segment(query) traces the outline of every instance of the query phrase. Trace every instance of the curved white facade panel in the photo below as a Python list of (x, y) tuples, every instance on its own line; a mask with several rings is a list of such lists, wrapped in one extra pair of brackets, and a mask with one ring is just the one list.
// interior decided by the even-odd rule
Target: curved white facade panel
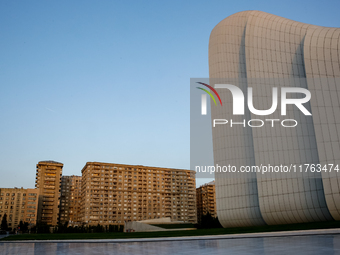
[[(312, 30), (308, 30), (304, 42), (304, 55), (306, 75), (309, 82), (308, 87), (313, 96), (317, 97), (317, 100), (312, 101), (311, 105), (313, 113), (313, 119), (316, 132), (315, 131), (320, 163), (322, 165), (332, 162), (336, 162), (340, 160), (340, 90), (340, 28), (334, 28), (318, 27)], [(331, 214), (335, 220), (340, 220), (340, 177), (331, 173), (322, 172), (322, 176), (324, 191), (328, 208)]]
[[(243, 12), (236, 15), (232, 15), (217, 25), (211, 33), (209, 47), (209, 55), (210, 79), (215, 78), (221, 78), (218, 82), (227, 82), (223, 77), (239, 78), (239, 87), (245, 92), (247, 88), (246, 79), (245, 36), (245, 31), (246, 25), (250, 12)], [(225, 174), (215, 173), (216, 187), (216, 197), (217, 215), (223, 227), (236, 227), (258, 225), (264, 225), (259, 206), (256, 176), (255, 172), (248, 178), (224, 178)], [(215, 164), (223, 165), (232, 164), (239, 167), (243, 164), (254, 165), (255, 163), (252, 134), (251, 128), (247, 127), (243, 129), (222, 129), (218, 132), (213, 134), (214, 158)], [(221, 108), (215, 108), (211, 115), (215, 118), (223, 118), (223, 116), (232, 114), (232, 107), (225, 107)], [(219, 93), (223, 102), (231, 100), (229, 93), (221, 90)], [(250, 113), (245, 113), (249, 117)]]
[[(237, 85), (246, 96), (248, 87), (252, 87), (256, 98), (253, 106), (258, 109), (269, 109), (271, 105), (272, 89), (273, 85), (279, 88), (287, 86), (283, 79), (292, 79), (294, 86), (309, 89), (313, 95), (313, 90), (321, 90), (316, 85), (312, 87), (306, 79), (325, 76), (335, 77), (340, 75), (339, 66), (339, 48), (339, 28), (324, 28), (293, 21), (273, 15), (257, 11), (248, 11), (232, 15), (220, 22), (211, 33), (209, 47), (210, 84), (227, 83), (230, 78), (237, 78)], [(309, 178), (304, 172), (304, 178), (286, 175), (273, 178), (262, 178), (261, 174), (253, 174), (244, 178), (225, 178), (225, 173), (216, 173), (216, 194), (218, 217), (224, 227), (257, 225), (264, 224), (287, 224), (291, 223), (332, 220), (340, 218), (339, 211), (340, 207), (339, 178), (314, 173)], [(340, 128), (334, 121), (328, 122), (326, 141), (318, 110), (327, 102), (332, 102), (332, 106), (322, 111), (340, 122), (340, 117), (333, 114), (340, 114), (339, 103), (340, 95), (335, 99), (335, 92), (331, 101), (326, 98), (324, 102), (314, 100), (304, 105), (314, 116), (307, 118), (295, 107), (287, 108), (287, 115), (292, 116), (300, 123), (297, 127), (288, 129), (277, 127), (265, 126), (261, 128), (235, 128), (213, 129), (214, 164), (241, 166), (259, 165), (263, 163), (274, 165), (317, 163), (337, 162), (340, 156), (339, 142)], [(232, 115), (232, 107), (211, 107), (213, 119), (224, 118)], [(250, 114), (248, 110), (242, 118), (234, 115), (232, 121), (241, 121), (241, 119), (265, 119), (269, 117)], [(327, 53), (326, 47), (329, 52), (327, 56), (334, 56), (330, 60), (333, 64), (332, 71), (325, 73), (324, 70), (330, 68), (330, 64), (319, 56)], [(223, 102), (231, 103), (230, 91), (219, 91)], [(280, 110), (270, 115), (270, 119), (280, 119)], [(325, 147), (333, 148), (331, 156), (325, 153)], [(311, 67), (317, 63), (319, 69), (315, 72)], [(337, 88), (333, 81), (330, 91)], [(329, 139), (338, 131), (335, 138)], [(311, 47), (320, 47), (318, 50)], [(334, 48), (332, 52), (331, 43)]]

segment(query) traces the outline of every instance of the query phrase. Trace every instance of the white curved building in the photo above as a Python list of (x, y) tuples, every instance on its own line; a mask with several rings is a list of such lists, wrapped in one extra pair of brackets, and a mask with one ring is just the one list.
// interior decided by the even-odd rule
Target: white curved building
[[(317, 164), (340, 163), (340, 109), (339, 105), (340, 97), (340, 54), (340, 29), (321, 27), (297, 22), (259, 11), (245, 11), (229, 16), (218, 24), (211, 33), (209, 45), (209, 66), (210, 85), (221, 83), (231, 83), (238, 86), (246, 96), (248, 87), (254, 88), (254, 106), (258, 109), (269, 109), (272, 102), (272, 87), (280, 88), (290, 86), (308, 89), (312, 95), (312, 100), (304, 105), (313, 115), (306, 117), (295, 107), (287, 108), (287, 116), (293, 116), (300, 124), (294, 128), (273, 127), (269, 125), (259, 128), (244, 127), (236, 128), (227, 128), (222, 126), (213, 128), (214, 163), (220, 165), (248, 166), (264, 164), (279, 165), (312, 163)], [(225, 227), (282, 224), (317, 221), (340, 220), (340, 179), (338, 174), (320, 173), (293, 175), (283, 175), (265, 179), (258, 173), (228, 177), (225, 173), (215, 173), (217, 213), (221, 224)], [(225, 119), (232, 116), (233, 121), (242, 122), (243, 119), (265, 119), (269, 116), (258, 116), (246, 111), (244, 116), (232, 115), (232, 98), (229, 90), (217, 90), (226, 106), (222, 107), (211, 107), (212, 119)], [(270, 119), (281, 119), (280, 110), (270, 115)]]

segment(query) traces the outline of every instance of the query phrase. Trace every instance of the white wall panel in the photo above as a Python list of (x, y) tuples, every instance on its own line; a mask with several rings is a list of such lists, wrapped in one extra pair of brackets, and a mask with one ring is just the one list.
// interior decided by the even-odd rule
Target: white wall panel
[[(234, 14), (220, 22), (212, 31), (209, 44), (209, 68), (211, 85), (218, 83), (231, 83), (237, 85), (246, 94), (247, 87), (253, 87), (254, 96), (254, 106), (259, 109), (268, 109), (271, 105), (271, 87), (295, 86), (310, 89), (313, 98), (310, 103), (305, 104), (306, 108), (312, 112), (312, 117), (306, 117), (296, 108), (287, 108), (287, 115), (299, 121), (298, 127), (289, 129), (265, 127), (261, 128), (213, 128), (214, 164), (241, 166), (266, 164), (279, 165), (313, 163), (318, 164), (335, 163), (340, 160), (339, 138), (340, 134), (340, 94), (339, 90), (340, 62), (339, 44), (340, 30), (336, 28), (325, 28), (301, 23), (258, 11), (247, 11)], [(245, 178), (241, 175), (237, 178), (216, 173), (216, 193), (218, 217), (224, 227), (260, 225), (266, 224), (285, 224), (302, 222), (321, 221), (340, 219), (340, 176), (331, 176), (321, 173), (299, 176), (283, 176), (271, 178), (263, 178), (255, 173)], [(280, 119), (280, 105), (275, 113), (264, 118), (251, 114), (246, 110), (245, 116), (232, 116), (232, 99), (229, 91), (218, 90), (225, 105), (221, 107), (212, 107), (212, 119), (232, 117), (234, 121), (253, 118), (260, 119), (270, 118)], [(327, 77), (327, 83), (315, 80), (305, 81), (305, 77), (310, 78)], [(294, 79), (288, 85), (283, 79)], [(234, 77), (238, 79), (232, 83)]]

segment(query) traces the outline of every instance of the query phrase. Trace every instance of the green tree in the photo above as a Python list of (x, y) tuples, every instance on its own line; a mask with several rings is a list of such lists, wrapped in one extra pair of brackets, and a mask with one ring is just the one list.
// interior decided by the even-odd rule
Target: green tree
[(6, 213), (5, 213), (2, 219), (1, 225), (1, 229), (6, 231), (7, 230), (8, 230), (7, 215)]
[(18, 230), (22, 232), (23, 233), (29, 232), (28, 231), (28, 225), (30, 225), (26, 222), (20, 221), (19, 225), (18, 226)]
[(39, 235), (40, 234), (50, 233), (50, 226), (45, 223), (42, 223), (40, 222), (36, 224), (36, 231)]
[(203, 215), (201, 218), (200, 224), (199, 228), (206, 228), (204, 229), (213, 228), (222, 228), (221, 223), (220, 225), (219, 221), (217, 217), (216, 218), (214, 217), (208, 212), (208, 213)]

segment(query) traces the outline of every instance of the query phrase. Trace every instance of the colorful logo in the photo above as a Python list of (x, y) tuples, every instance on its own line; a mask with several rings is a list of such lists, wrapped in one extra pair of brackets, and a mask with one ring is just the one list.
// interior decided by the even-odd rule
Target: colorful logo
[[(200, 82), (196, 82), (207, 87), (215, 93), (219, 100), (222, 107), (222, 102), (220, 97), (216, 90), (211, 86), (207, 84)], [(217, 105), (216, 101), (214, 97), (208, 90), (198, 87), (197, 88), (202, 90), (209, 94), (210, 96), (213, 100), (215, 104), (216, 105)]]
[[(202, 115), (206, 115), (207, 113), (207, 99), (206, 94), (202, 94), (201, 97), (201, 113)], [(196, 82), (198, 83), (205, 86), (214, 92), (218, 98), (221, 105), (222, 107), (222, 102), (220, 97), (216, 90), (211, 86), (207, 84), (200, 82)], [(209, 94), (213, 101), (214, 101), (215, 105), (217, 105), (216, 101), (214, 97), (211, 92), (203, 88), (199, 87), (196, 87), (199, 89), (204, 91), (208, 94)]]

